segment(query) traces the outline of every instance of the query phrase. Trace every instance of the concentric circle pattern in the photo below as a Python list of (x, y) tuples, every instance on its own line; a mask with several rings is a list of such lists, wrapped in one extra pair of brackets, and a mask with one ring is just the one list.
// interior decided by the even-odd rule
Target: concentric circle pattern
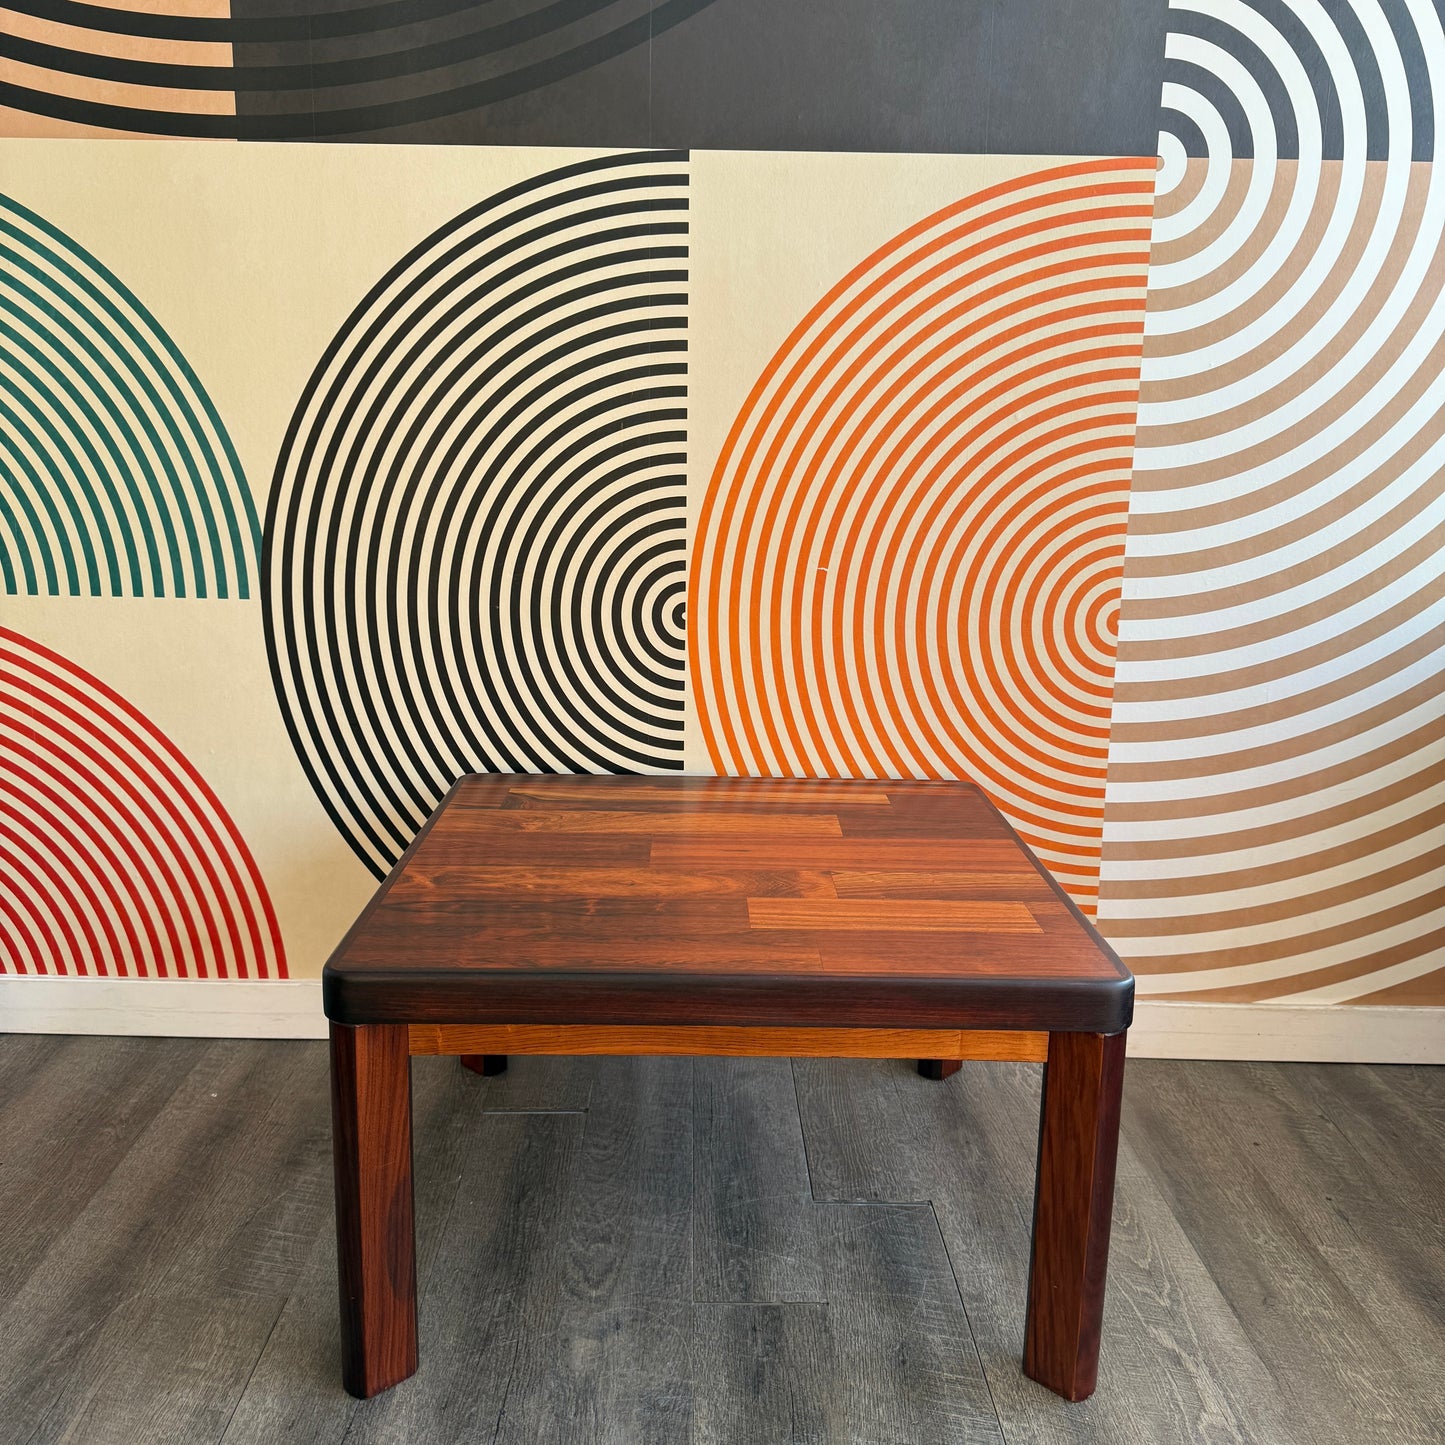
[(1144, 297), (1153, 161), (1109, 160), (1032, 173), (970, 196), (910, 227), (847, 274), (799, 324), (757, 381), (722, 448), (699, 516), (690, 589), (694, 628), (693, 698), (710, 758), (719, 772), (787, 775), (969, 777), (982, 784), (1083, 905), (1093, 906)]
[(1152, 993), (1200, 999), (1425, 1002), (1445, 944), (1441, 820), (1445, 815), (1445, 717), (1440, 682), (1445, 654), (1445, 413), (1439, 383), (1445, 356), (1445, 179), (1435, 163), (1445, 116), (1445, 41), (1439, 9), (1425, 0), (1358, 0), (1352, 5), (1210, 2), (1176, 6), (1157, 204), (1110, 771), (1100, 924)]
[(0, 871), (0, 973), (166, 977), (284, 978), (287, 970), (279, 928), (261, 875), (234, 823), (199, 773), (156, 727), (105, 684), (52, 651), (8, 629), (0, 629), (0, 844), (6, 861)]
[(553, 171), (502, 192), (444, 225), (401, 261), (356, 309), (311, 378), (285, 441), (267, 514), (267, 634), (277, 692), (300, 757), (323, 803), (367, 866), (384, 874), (453, 780), (465, 771), (572, 772), (681, 768), (684, 668), (687, 203), (685, 155), (661, 153), (602, 158)]
[(544, 87), (632, 50), (706, 6), (711, 0), (496, 0), (341, 0), (340, 4), (296, 5), (277, 15), (231, 15), (226, 0), (8, 0), (0, 42), (0, 108), (9, 134), (149, 135), (266, 140), (369, 135), (459, 114)]
[(212, 402), (182, 354), (134, 294), (101, 263), (43, 217), (0, 195), (0, 583), (7, 593), (245, 599), (254, 588), (261, 527), (236, 452)]

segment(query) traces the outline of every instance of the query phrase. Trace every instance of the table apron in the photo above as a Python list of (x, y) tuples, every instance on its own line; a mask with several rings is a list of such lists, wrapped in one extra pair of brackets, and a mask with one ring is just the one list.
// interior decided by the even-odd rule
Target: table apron
[(411, 1055), (676, 1055), (745, 1057), (936, 1058), (955, 1059), (1042, 1062), (1047, 1056), (1048, 1034), (1037, 1031), (881, 1028), (801, 1028), (781, 1026), (660, 1026), (489, 1024), (411, 1024), (409, 1031)]

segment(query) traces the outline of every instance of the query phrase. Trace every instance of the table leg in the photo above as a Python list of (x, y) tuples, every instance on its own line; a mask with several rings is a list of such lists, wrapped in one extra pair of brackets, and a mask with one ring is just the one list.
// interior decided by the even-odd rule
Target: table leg
[(946, 1079), (959, 1071), (962, 1066), (962, 1060), (950, 1059), (919, 1059), (917, 1065), (919, 1074), (926, 1078), (937, 1081)]
[(460, 1055), (461, 1064), (468, 1070), (483, 1076), (496, 1076), (506, 1072), (509, 1057), (505, 1055), (473, 1055)]
[(1069, 1400), (1085, 1400), (1095, 1389), (1112, 1209), (1126, 1034), (1051, 1033), (1043, 1087), (1039, 1154), (1023, 1368), (1027, 1375)]
[(417, 1348), (411, 1133), (410, 1065), (407, 1028), (403, 1025), (332, 1026), (330, 1030), (334, 1160), (344, 1386), (352, 1395), (366, 1399), (410, 1376), (418, 1366)]

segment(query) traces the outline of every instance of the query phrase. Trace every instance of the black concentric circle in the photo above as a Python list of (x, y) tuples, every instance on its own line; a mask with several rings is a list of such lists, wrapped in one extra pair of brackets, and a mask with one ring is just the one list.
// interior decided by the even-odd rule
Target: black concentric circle
[(358, 306), (317, 367), (296, 410), (279, 460), (266, 523), (266, 630), (276, 691), (303, 766), (332, 817), (373, 872), (384, 874), (452, 781), (466, 771), (568, 772), (657, 770), (682, 766), (684, 661), (687, 208), (685, 154), (645, 153), (584, 161), (512, 187), (445, 224), (401, 261)]

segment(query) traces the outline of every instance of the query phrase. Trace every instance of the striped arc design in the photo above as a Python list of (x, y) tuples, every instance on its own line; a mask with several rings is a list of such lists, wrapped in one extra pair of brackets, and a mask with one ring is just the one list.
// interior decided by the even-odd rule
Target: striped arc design
[(0, 474), (0, 579), (9, 594), (239, 598), (250, 596), (260, 543), (259, 519), (229, 436), (212, 401), (175, 344), (131, 291), (96, 259), (44, 218), (0, 195)]
[[(1215, 25), (1207, 46), (1187, 29), (1169, 39), (1170, 79), (1156, 217), (1107, 804), (1100, 925), (1151, 994), (1200, 1000), (1443, 1003), (1445, 726), (1440, 680), (1445, 654), (1445, 414), (1438, 382), (1445, 350), (1445, 174), (1416, 158), (1436, 155), (1445, 102), (1445, 38), (1437, 9), (1418, 0), (1359, 0), (1349, 11), (1290, 0), (1288, 38), (1273, 22), (1285, 9), (1214, 0), (1179, 12), (1207, 12)], [(1237, 158), (1238, 116), (1248, 118), (1250, 160)], [(1223, 87), (1235, 97), (1233, 131), (1216, 97)], [(1187, 156), (1194, 136), (1208, 137), (1207, 156)], [(1207, 70), (1215, 85), (1187, 83)]]
[(201, 136), (235, 127), (236, 97), (232, 80), (233, 47), (225, 31), (229, 24), (229, 0), (138, 0), (134, 3), (51, 3), (47, 0), (8, 0), (0, 10), (0, 135), (109, 138), (164, 134)]
[(142, 977), (285, 978), (288, 970), (277, 920), (258, 868), (232, 820), (198, 772), (157, 728), (113, 690), (66, 659), (12, 630), (0, 628), (0, 837), (7, 861), (0, 873), (0, 973)]
[(693, 623), (692, 695), (711, 764), (720, 772), (816, 776), (968, 777), (980, 783), (1083, 906), (1094, 904), (1117, 611), (1137, 385), (1154, 160), (1106, 159), (1035, 172), (976, 193), (922, 220), (877, 250), (837, 283), (795, 328), (755, 383), (722, 448), (699, 514), (688, 600)]
[(1229, 155), (1233, 160), (1318, 157), (1339, 160), (1349, 151), (1358, 158), (1383, 161), (1393, 155), (1427, 161), (1434, 156), (1434, 128), (1426, 76), (1430, 0), (1371, 0), (1365, 5), (1343, 0), (1184, 0), (1170, 4), (1163, 93), (1162, 151), (1173, 158)]
[(637, 771), (681, 768), (684, 668), (687, 178), (685, 153), (611, 155), (550, 171), (490, 197), (432, 233), (383, 278), (352, 315), (314, 372), (284, 442), (267, 515), (266, 630), (275, 685), (297, 752), (322, 802), (359, 856), (381, 877), (457, 776), (469, 771), (544, 772)]
[(527, 0), (501, 7), (489, 0), (384, 0), (319, 7), (299, 6), (277, 16), (231, 17), (226, 0), (165, 0), (161, 3), (82, 3), (78, 0), (9, 0), (0, 12), (0, 133), (15, 135), (161, 135), (221, 139), (304, 139), (372, 134), (468, 111), (536, 90), (630, 51), (709, 5), (708, 0)]

